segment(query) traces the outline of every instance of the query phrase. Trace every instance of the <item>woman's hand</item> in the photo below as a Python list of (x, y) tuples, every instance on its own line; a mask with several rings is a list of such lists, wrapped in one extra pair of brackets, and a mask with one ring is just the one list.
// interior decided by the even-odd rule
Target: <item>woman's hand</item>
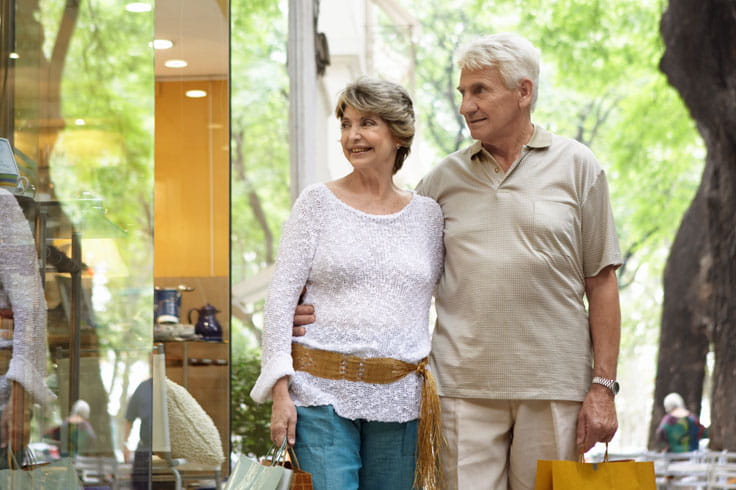
[(295, 430), (297, 418), (296, 408), (290, 397), (288, 390), (289, 377), (283, 377), (277, 381), (272, 390), (272, 396), (273, 400), (271, 420), (271, 440), (277, 446), (281, 445), (286, 435), (287, 437), (289, 446), (293, 446), (295, 442)]

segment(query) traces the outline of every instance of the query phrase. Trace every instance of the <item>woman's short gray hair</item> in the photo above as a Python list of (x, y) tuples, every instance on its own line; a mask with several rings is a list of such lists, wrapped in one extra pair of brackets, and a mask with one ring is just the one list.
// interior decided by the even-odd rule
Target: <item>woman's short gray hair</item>
[(535, 107), (538, 94), (538, 89), (540, 66), (540, 52), (528, 40), (521, 36), (513, 33), (501, 33), (482, 37), (471, 42), (459, 51), (457, 58), (459, 69), (473, 71), (491, 67), (497, 67), (506, 87), (510, 89), (516, 88), (522, 79), (527, 78), (533, 82), (531, 109)]
[(680, 408), (685, 408), (685, 404), (683, 399), (681, 395), (675, 392), (673, 392), (665, 396), (663, 403), (666, 412), (668, 413), (675, 409)]
[(336, 104), (335, 115), (341, 120), (348, 105), (361, 113), (377, 115), (387, 123), (393, 136), (400, 144), (393, 167), (394, 175), (402, 166), (409, 153), (415, 132), (415, 117), (412, 100), (407, 91), (400, 84), (370, 77), (362, 77), (352, 83), (348, 84), (339, 96)]
[(77, 415), (85, 419), (88, 419), (90, 415), (90, 408), (89, 404), (85, 401), (80, 399), (75, 402), (72, 407), (71, 411), (71, 415)]

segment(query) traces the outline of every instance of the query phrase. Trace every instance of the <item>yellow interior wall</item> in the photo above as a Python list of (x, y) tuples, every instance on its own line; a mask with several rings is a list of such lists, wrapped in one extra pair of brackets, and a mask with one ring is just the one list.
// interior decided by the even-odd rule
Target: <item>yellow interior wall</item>
[[(227, 276), (229, 272), (229, 193), (228, 88), (226, 80), (204, 80), (200, 81), (156, 81), (155, 148), (154, 277), (181, 276)], [(185, 92), (191, 89), (207, 90), (207, 98), (190, 98), (185, 96)]]

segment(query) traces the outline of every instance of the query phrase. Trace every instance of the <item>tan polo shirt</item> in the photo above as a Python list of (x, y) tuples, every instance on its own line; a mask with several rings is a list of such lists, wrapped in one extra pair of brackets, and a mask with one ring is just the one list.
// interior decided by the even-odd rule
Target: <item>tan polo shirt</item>
[(506, 174), (479, 142), (448, 156), (419, 183), (417, 191), (438, 201), (444, 214), (445, 269), (436, 293), (437, 322), (432, 344), (432, 365), (442, 395), (467, 398), (583, 400), (591, 381), (592, 355), (587, 313), (584, 301), (585, 277), (594, 276), (606, 266), (622, 264), (605, 175), (589, 148), (571, 139), (559, 137), (536, 125), (534, 135)]

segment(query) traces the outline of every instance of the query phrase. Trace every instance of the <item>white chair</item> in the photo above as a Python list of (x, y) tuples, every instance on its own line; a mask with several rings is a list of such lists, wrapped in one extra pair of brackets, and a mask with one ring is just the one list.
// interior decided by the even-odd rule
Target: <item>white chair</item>
[(170, 431), (177, 430), (177, 427), (170, 427), (168, 404), (167, 386), (165, 372), (165, 354), (162, 345), (157, 345), (154, 351), (152, 371), (153, 387), (152, 447), (153, 455), (151, 469), (151, 477), (153, 481), (170, 481), (173, 476), (177, 490), (182, 490), (183, 480), (202, 480), (207, 479), (214, 480), (216, 489), (220, 490), (222, 486), (221, 469), (220, 465), (210, 466), (189, 462), (185, 459), (172, 457)]
[(721, 452), (711, 452), (708, 457), (707, 486), (707, 490), (729, 490), (736, 489), (736, 452), (723, 451)]

